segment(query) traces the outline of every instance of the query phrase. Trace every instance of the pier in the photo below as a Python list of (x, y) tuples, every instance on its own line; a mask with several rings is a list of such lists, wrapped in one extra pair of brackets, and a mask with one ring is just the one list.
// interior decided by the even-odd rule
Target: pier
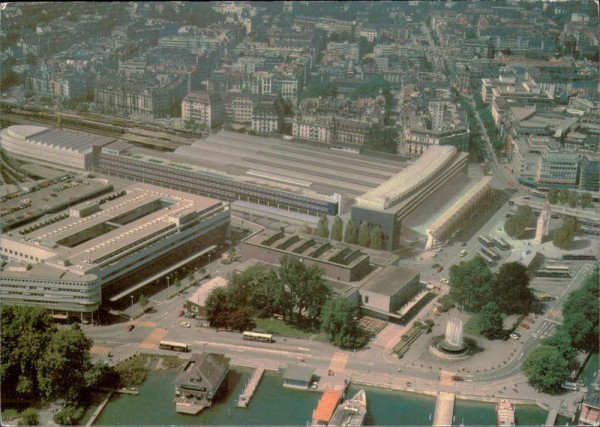
[(548, 416), (544, 425), (547, 426), (554, 426), (555, 424), (558, 413), (558, 409), (555, 407), (551, 407), (549, 411)]
[(239, 396), (236, 406), (242, 408), (246, 408), (258, 385), (264, 373), (265, 369), (264, 365), (259, 365), (255, 370), (252, 375), (248, 383), (245, 388), (244, 392)]
[(454, 405), (455, 395), (454, 393), (440, 392), (437, 397), (435, 411), (433, 426), (448, 426), (452, 425)]
[(109, 401), (114, 391), (109, 391), (106, 397), (94, 412), (91, 417), (86, 424), (86, 427), (92, 425), (100, 414), (106, 405)]

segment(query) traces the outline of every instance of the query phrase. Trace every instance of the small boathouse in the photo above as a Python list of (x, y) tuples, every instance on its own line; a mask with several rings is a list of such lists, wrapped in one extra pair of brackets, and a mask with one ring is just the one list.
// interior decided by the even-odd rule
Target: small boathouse
[(209, 353), (194, 353), (178, 375), (175, 380), (175, 392), (176, 396), (175, 400), (177, 412), (189, 414), (197, 414), (206, 407), (210, 407), (213, 401), (226, 387), (226, 378), (229, 371), (229, 365), (230, 359), (221, 354)]
[(308, 389), (310, 386), (314, 372), (314, 369), (312, 368), (302, 366), (292, 365), (287, 368), (283, 376), (283, 386), (289, 388), (304, 389)]

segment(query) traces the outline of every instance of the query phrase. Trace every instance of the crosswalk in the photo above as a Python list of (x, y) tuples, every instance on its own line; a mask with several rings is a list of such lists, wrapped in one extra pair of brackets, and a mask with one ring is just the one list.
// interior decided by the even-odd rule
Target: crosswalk
[(347, 353), (336, 351), (333, 356), (330, 364), (329, 369), (332, 371), (339, 372), (343, 372), (345, 369), (349, 356)]
[(558, 309), (554, 308), (550, 310), (549, 310), (546, 316), (547, 320), (562, 322), (563, 320), (562, 311)]
[(152, 348), (156, 347), (158, 343), (162, 340), (167, 333), (167, 330), (163, 328), (156, 328), (149, 334), (143, 342), (139, 344), (139, 348)]
[(157, 323), (152, 321), (134, 321), (130, 323), (134, 324), (137, 327), (142, 327), (153, 328), (157, 327)]
[(110, 353), (111, 349), (111, 347), (95, 345), (93, 345), (90, 351), (93, 354), (102, 355), (106, 355)]

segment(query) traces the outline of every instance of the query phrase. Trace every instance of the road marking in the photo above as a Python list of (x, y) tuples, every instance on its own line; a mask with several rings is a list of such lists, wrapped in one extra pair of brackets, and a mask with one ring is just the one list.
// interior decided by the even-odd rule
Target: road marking
[(521, 353), (518, 358), (519, 361), (524, 355), (524, 353)]
[(103, 346), (93, 345), (90, 351), (91, 353), (100, 355), (104, 355), (110, 353), (111, 347), (107, 347)]
[(301, 347), (297, 347), (298, 350), (306, 351), (310, 351), (310, 349), (308, 348)]

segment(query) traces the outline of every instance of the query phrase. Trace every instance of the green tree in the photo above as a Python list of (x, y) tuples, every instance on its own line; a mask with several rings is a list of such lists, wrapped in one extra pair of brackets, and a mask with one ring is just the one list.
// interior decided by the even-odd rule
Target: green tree
[(558, 198), (561, 205), (563, 205), (567, 203), (569, 199), (569, 197), (570, 191), (567, 189), (560, 189), (559, 192)]
[(526, 267), (522, 264), (517, 262), (510, 262), (502, 265), (494, 277), (491, 290), (494, 299), (500, 308), (504, 313), (511, 314), (515, 313), (524, 314), (529, 313), (534, 302), (535, 298), (529, 287), (529, 278)]
[(331, 299), (324, 305), (321, 317), (321, 330), (327, 334), (329, 341), (334, 343), (337, 346), (346, 349), (350, 349), (359, 348), (365, 345), (368, 337), (358, 328), (358, 317), (359, 309), (356, 304), (343, 297)]
[(531, 208), (527, 206), (520, 206), (517, 210), (516, 215), (508, 220), (505, 224), (505, 230), (509, 236), (514, 238), (518, 238), (522, 236), (527, 226), (534, 220), (535, 216)]
[(36, 426), (40, 423), (38, 410), (34, 408), (28, 408), (22, 412), (20, 420), (18, 421), (18, 425), (23, 426)]
[(337, 241), (342, 241), (343, 235), (343, 221), (341, 217), (337, 215), (334, 219), (331, 231), (330, 239)]
[(48, 346), (53, 335), (57, 330), (46, 310), (41, 307), (19, 307), (2, 305), (0, 309), (0, 379), (3, 391), (9, 394), (14, 391), (20, 397), (29, 398), (37, 394), (39, 388), (37, 375), (38, 367), (38, 361), (43, 357), (45, 350)]
[(500, 337), (503, 331), (503, 318), (501, 310), (495, 302), (489, 302), (483, 306), (478, 315), (477, 324), (483, 335), (489, 339)]
[(329, 236), (328, 219), (326, 215), (321, 215), (318, 222), (317, 227), (317, 236), (319, 237), (328, 238)]
[(343, 240), (345, 243), (354, 244), (356, 243), (356, 226), (353, 220), (349, 219), (346, 224), (346, 226), (344, 232), (344, 238)]
[(493, 278), (492, 273), (482, 257), (477, 256), (473, 259), (468, 261), (464, 261), (457, 265), (450, 266), (450, 295), (456, 303), (462, 305), (465, 309), (477, 312), (491, 299), (490, 284)]
[(571, 208), (575, 208), (579, 203), (579, 198), (580, 200), (579, 193), (575, 191), (570, 191), (569, 194), (568, 203)]
[(550, 189), (547, 194), (547, 199), (550, 204), (557, 204), (558, 202), (559, 197), (559, 193), (558, 189), (553, 189), (555, 188), (551, 189)]
[(580, 228), (580, 224), (578, 220), (573, 217), (567, 216), (563, 218), (563, 223), (561, 228), (554, 231), (553, 238), (553, 244), (559, 248), (564, 249), (568, 248), (573, 241), (575, 235), (579, 232)]
[(83, 397), (81, 393), (86, 387), (85, 374), (91, 367), (90, 350), (93, 342), (83, 332), (78, 325), (74, 324), (71, 328), (58, 330), (53, 336), (39, 364), (38, 373), (40, 391), (46, 398), (64, 397), (69, 402), (77, 402)]
[(565, 359), (562, 353), (557, 347), (543, 345), (534, 349), (528, 356), (523, 365), (523, 370), (531, 383), (545, 391), (554, 391), (558, 390), (563, 382), (568, 379), (570, 374), (569, 361)]
[(563, 307), (563, 325), (560, 327), (570, 336), (572, 345), (578, 350), (593, 351), (597, 351), (598, 345), (600, 311), (600, 292), (598, 287), (599, 279), (599, 275), (597, 271), (588, 276), (585, 280), (581, 288), (570, 293)]
[(590, 193), (589, 193), (586, 192), (581, 194), (581, 200), (580, 198), (581, 207), (584, 208), (590, 207), (592, 204), (592, 197)]
[(369, 225), (367, 221), (362, 221), (360, 226), (358, 238), (358, 244), (365, 247), (369, 247), (370, 245), (370, 229)]
[(83, 416), (84, 412), (84, 407), (79, 407), (68, 405), (55, 414), (53, 418), (54, 422), (60, 425), (64, 426), (77, 425)]
[(278, 270), (278, 277), (285, 287), (288, 297), (289, 305), (284, 308), (287, 310), (286, 317), (291, 319), (295, 323), (310, 326), (315, 326), (319, 321), (322, 308), (326, 301), (330, 298), (331, 292), (323, 277), (323, 271), (317, 266), (306, 267), (302, 261), (294, 257), (283, 256), (280, 260), (280, 267)]
[(570, 363), (575, 360), (577, 352), (571, 343), (571, 339), (567, 331), (563, 328), (558, 328), (554, 334), (544, 339), (542, 342), (543, 345), (554, 347), (558, 349), (562, 355), (564, 359)]
[(370, 236), (370, 247), (373, 249), (382, 249), (383, 243), (383, 236), (382, 231), (380, 225), (376, 225), (376, 226), (372, 228)]

